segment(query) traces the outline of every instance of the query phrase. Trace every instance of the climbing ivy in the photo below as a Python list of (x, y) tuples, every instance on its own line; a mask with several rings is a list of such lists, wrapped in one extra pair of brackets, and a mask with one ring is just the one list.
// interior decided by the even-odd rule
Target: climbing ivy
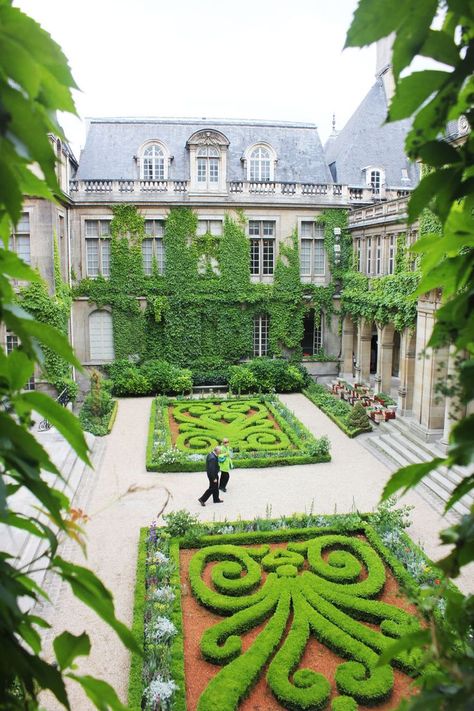
[[(63, 280), (61, 274), (60, 259), (56, 234), (53, 238), (53, 264), (54, 292), (50, 294), (46, 283), (41, 278), (20, 290), (19, 297), (21, 304), (36, 320), (53, 326), (59, 331), (67, 336), (72, 301), (69, 287)], [(66, 388), (70, 398), (74, 400), (77, 395), (77, 385), (73, 380), (70, 366), (66, 360), (56, 352), (44, 346), (44, 361), (42, 369), (42, 375), (59, 393)]]
[[(112, 310), (115, 352), (116, 358), (163, 358), (181, 366), (195, 365), (199, 362), (233, 363), (252, 354), (253, 316), (266, 313), (270, 317), (269, 354), (301, 356), (304, 312), (313, 307), (317, 321), (322, 311), (332, 313), (334, 288), (332, 284), (326, 287), (302, 284), (300, 280), (299, 254), (297, 233), (281, 245), (272, 285), (251, 283), (249, 241), (245, 231), (246, 221), (242, 211), (225, 215), (222, 236), (196, 235), (197, 217), (188, 207), (172, 208), (166, 221), (164, 236), (165, 266), (162, 276), (155, 262), (151, 276), (144, 275), (141, 243), (145, 234), (144, 219), (134, 205), (119, 205), (112, 208), (111, 237), (111, 269), (109, 278), (83, 279), (74, 289), (75, 296), (86, 296), (99, 307), (110, 306)], [(333, 223), (346, 225), (346, 211), (326, 210), (327, 231), (333, 231)]]

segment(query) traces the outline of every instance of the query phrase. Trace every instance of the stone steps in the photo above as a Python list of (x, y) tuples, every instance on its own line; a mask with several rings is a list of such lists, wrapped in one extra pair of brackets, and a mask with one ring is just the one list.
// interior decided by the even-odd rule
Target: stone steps
[[(436, 457), (442, 456), (442, 449), (435, 443), (429, 443), (418, 437), (411, 427), (409, 418), (399, 418), (382, 423), (376, 431), (366, 436), (362, 442), (365, 446), (389, 462), (394, 470), (412, 464), (426, 462)], [(444, 507), (454, 489), (465, 477), (469, 472), (467, 468), (458, 467), (448, 468), (441, 466), (429, 473), (423, 480), (419, 486), (425, 488), (435, 497), (437, 502)], [(474, 502), (474, 495), (470, 492), (454, 505), (453, 510), (460, 516), (468, 513), (470, 507)]]

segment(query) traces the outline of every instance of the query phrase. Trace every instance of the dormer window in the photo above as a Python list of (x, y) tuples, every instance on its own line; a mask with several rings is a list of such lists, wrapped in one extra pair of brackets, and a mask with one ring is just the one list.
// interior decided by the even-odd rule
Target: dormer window
[(219, 183), (219, 165), (220, 153), (217, 148), (210, 146), (206, 146), (198, 149), (196, 154), (197, 156), (197, 182), (203, 185), (209, 184), (209, 187)]
[(250, 182), (270, 182), (274, 180), (276, 156), (271, 146), (264, 144), (260, 144), (249, 147), (245, 153), (244, 158), (247, 170), (247, 180)]
[(153, 141), (146, 144), (141, 150), (140, 163), (140, 179), (148, 181), (161, 181), (168, 179), (168, 168), (169, 158), (168, 153), (164, 146), (157, 142)]
[(373, 195), (382, 197), (385, 190), (385, 171), (380, 165), (372, 165), (364, 168), (362, 173), (365, 173), (365, 181), (367, 188), (371, 190)]
[(222, 133), (213, 129), (201, 130), (192, 135), (187, 142), (190, 158), (190, 174), (191, 181), (190, 191), (201, 192), (225, 193), (226, 189), (227, 158), (228, 140)]
[(370, 184), (372, 188), (372, 190), (375, 194), (379, 194), (380, 193), (381, 181), (381, 176), (380, 171), (376, 170), (372, 170), (371, 172), (370, 170)]

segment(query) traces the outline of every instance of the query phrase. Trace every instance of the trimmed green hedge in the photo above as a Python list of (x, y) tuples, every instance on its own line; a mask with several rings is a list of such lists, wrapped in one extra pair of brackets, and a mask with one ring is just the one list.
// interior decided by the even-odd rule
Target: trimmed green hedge
[[(153, 403), (148, 434), (146, 464), (148, 471), (171, 472), (180, 472), (203, 471), (205, 467), (205, 457), (221, 440), (227, 434), (223, 428), (221, 433), (215, 426), (209, 432), (196, 430), (195, 448), (179, 448), (179, 439), (176, 446), (172, 447), (168, 409), (171, 405), (177, 408), (176, 419), (188, 428), (182, 435), (189, 434), (189, 418), (180, 415), (180, 410), (193, 408), (197, 411), (208, 408), (207, 416), (212, 418), (216, 413), (208, 407), (223, 404), (230, 408), (234, 405), (248, 404), (249, 399), (239, 399), (209, 398), (189, 401), (189, 407), (184, 400), (171, 400), (164, 398), (159, 398)], [(330, 461), (329, 441), (326, 437), (316, 438), (302, 424), (277, 398), (265, 399), (255, 397), (255, 408), (265, 407), (273, 416), (285, 438), (291, 443), (292, 449), (272, 449), (274, 434), (269, 426), (255, 427), (250, 436), (268, 440), (268, 450), (263, 441), (260, 445), (262, 451), (249, 451), (247, 447), (259, 445), (257, 441), (242, 442), (241, 447), (242, 451), (238, 451), (239, 441), (234, 444), (234, 466), (240, 468), (256, 468), (314, 463)], [(222, 417), (228, 416), (224, 411)]]
[(367, 427), (354, 429), (350, 428), (348, 421), (353, 409), (350, 404), (336, 397), (329, 392), (327, 388), (316, 383), (314, 383), (302, 391), (305, 396), (328, 416), (348, 437), (353, 438), (363, 433), (372, 431), (372, 426), (368, 420)]
[[(405, 589), (416, 586), (403, 566), (385, 546), (375, 530), (360, 518), (350, 529), (344, 516), (327, 516), (324, 522), (335, 524), (309, 528), (249, 531), (238, 533), (205, 533), (220, 527), (245, 527), (246, 523), (193, 525), (203, 532), (197, 539), (195, 534), (166, 541), (166, 528), (161, 535), (171, 561), (171, 585), (176, 594), (171, 619), (178, 633), (172, 641), (171, 673), (177, 687), (170, 708), (174, 711), (186, 711), (185, 697), (179, 563), (179, 548), (199, 548), (188, 565), (191, 590), (200, 603), (224, 618), (204, 632), (200, 644), (202, 656), (208, 661), (223, 667), (208, 684), (198, 703), (198, 711), (234, 711), (249, 692), (268, 662), (267, 682), (284, 709), (327, 709), (331, 691), (330, 684), (324, 676), (309, 669), (297, 669), (310, 634), (346, 660), (337, 667), (335, 679), (339, 695), (331, 703), (331, 711), (354, 711), (358, 704), (375, 705), (390, 697), (393, 686), (392, 666), (377, 667), (378, 658), (394, 641), (419, 628), (417, 620), (400, 608), (373, 598), (382, 591), (385, 581), (384, 562)], [(392, 665), (411, 675), (417, 675), (421, 655), (416, 651), (409, 655), (403, 651), (392, 660)], [(266, 623), (252, 645), (242, 652), (241, 635), (262, 623)], [(134, 620), (142, 608), (139, 577), (146, 574), (139, 562)], [(200, 577), (210, 561), (212, 588)], [(268, 542), (288, 541), (288, 548), (269, 550)], [(131, 688), (140, 688), (132, 661)], [(284, 639), (288, 619), (292, 611), (291, 629)], [(149, 575), (155, 576), (155, 565), (148, 565)], [(305, 558), (309, 569), (299, 573)], [(263, 571), (270, 571), (260, 588)], [(377, 625), (381, 632), (368, 626), (364, 622)], [(368, 571), (360, 580), (361, 566)]]

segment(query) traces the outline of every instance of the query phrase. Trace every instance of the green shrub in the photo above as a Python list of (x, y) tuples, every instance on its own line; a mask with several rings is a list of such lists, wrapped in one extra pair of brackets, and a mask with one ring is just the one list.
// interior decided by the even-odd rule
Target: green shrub
[(166, 525), (167, 533), (172, 537), (183, 537), (192, 529), (200, 526), (199, 517), (190, 513), (184, 509), (169, 513), (163, 516)]
[(369, 418), (366, 411), (364, 407), (361, 402), (356, 402), (351, 411), (347, 419), (347, 426), (352, 430), (368, 431), (371, 430), (371, 426)]
[(83, 429), (97, 436), (103, 436), (109, 434), (113, 421), (113, 417), (114, 409), (117, 403), (112, 397), (108, 389), (104, 389), (102, 385), (103, 382), (99, 372), (94, 369), (91, 374), (90, 387), (90, 393), (85, 397), (83, 405), (80, 412), (79, 417)]
[(354, 409), (349, 403), (338, 398), (328, 391), (325, 386), (315, 383), (311, 383), (307, 388), (303, 390), (304, 395), (327, 415), (344, 432), (350, 437), (354, 437), (363, 432), (370, 431), (372, 428), (367, 416), (367, 424), (362, 427), (352, 427), (349, 423), (349, 419), (352, 415)]
[(112, 393), (117, 396), (136, 396), (169, 393), (174, 394), (181, 394), (192, 391), (192, 371), (174, 366), (166, 361), (158, 360), (149, 360), (138, 366), (130, 361), (121, 359), (107, 365), (106, 369), (112, 383)]
[(257, 388), (257, 381), (255, 376), (247, 366), (231, 366), (229, 369), (229, 386), (232, 391), (238, 393), (238, 394), (243, 393), (256, 392)]

